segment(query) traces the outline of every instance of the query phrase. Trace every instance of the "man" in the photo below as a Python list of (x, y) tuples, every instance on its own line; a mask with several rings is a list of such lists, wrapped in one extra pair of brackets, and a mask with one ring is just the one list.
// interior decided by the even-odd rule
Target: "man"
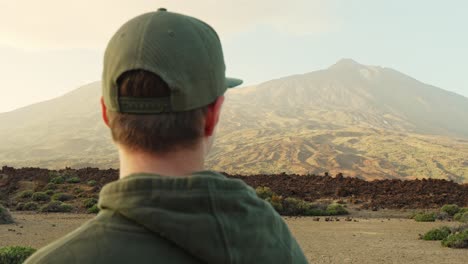
[(141, 15), (124, 24), (111, 39), (106, 50), (104, 59), (102, 113), (105, 124), (109, 127), (119, 152), (120, 164), (120, 179), (105, 186), (100, 193), (99, 206), (101, 210), (97, 217), (61, 239), (38, 251), (25, 263), (278, 263), (307, 263), (304, 255), (282, 219), (269, 204), (258, 198), (254, 190), (239, 180), (229, 179), (218, 173), (204, 170), (204, 160), (212, 144), (224, 99), (223, 95), (227, 88), (239, 85), (242, 81), (225, 77), (225, 65), (220, 41), (215, 31), (208, 25), (197, 19), (159, 9), (158, 11)]

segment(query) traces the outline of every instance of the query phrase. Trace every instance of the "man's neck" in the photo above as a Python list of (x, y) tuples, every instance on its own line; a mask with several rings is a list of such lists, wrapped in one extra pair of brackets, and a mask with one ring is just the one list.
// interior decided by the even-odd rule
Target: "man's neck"
[(186, 176), (191, 174), (194, 172), (204, 170), (204, 158), (203, 151), (199, 149), (178, 151), (162, 155), (153, 155), (141, 152), (128, 151), (122, 148), (119, 148), (120, 168), (120, 178), (122, 178), (137, 173), (148, 173), (166, 176)]

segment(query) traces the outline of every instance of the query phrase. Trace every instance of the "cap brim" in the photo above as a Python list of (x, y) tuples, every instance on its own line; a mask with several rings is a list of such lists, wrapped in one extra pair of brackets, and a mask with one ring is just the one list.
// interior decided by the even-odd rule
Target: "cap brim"
[(226, 82), (227, 88), (233, 88), (242, 84), (243, 82), (243, 80), (234, 78), (226, 78)]

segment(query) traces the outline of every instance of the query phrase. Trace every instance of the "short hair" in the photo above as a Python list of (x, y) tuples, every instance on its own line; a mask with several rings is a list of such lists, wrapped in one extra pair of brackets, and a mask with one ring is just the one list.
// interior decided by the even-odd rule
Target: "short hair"
[[(107, 111), (113, 141), (131, 150), (140, 151), (152, 154), (162, 154), (183, 148), (192, 148), (204, 134), (204, 128), (203, 121), (207, 111), (208, 106), (196, 109), (182, 112), (173, 112), (153, 114), (132, 114)], [(125, 73), (120, 76), (117, 81), (119, 96), (132, 97), (170, 97), (170, 91), (168, 84), (157, 75), (147, 71), (141, 70), (134, 70)]]

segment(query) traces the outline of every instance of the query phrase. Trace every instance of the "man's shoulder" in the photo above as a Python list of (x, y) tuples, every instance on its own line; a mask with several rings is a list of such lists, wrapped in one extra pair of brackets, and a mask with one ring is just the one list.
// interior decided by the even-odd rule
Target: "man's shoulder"
[(40, 249), (29, 258), (26, 260), (25, 264), (29, 264), (56, 263), (75, 263), (73, 254), (76, 250), (72, 248), (77, 246), (76, 242), (83, 241), (83, 239), (87, 240), (94, 235), (94, 220), (91, 220), (65, 236)]
[(168, 242), (162, 238), (146, 230), (145, 228), (135, 224), (121, 216), (103, 209), (97, 217), (89, 221), (74, 231), (39, 250), (28, 259), (24, 264), (52, 264), (65, 263), (69, 264), (82, 263), (134, 263), (136, 259), (140, 263), (154, 263), (158, 259), (172, 258), (174, 261), (170, 263), (198, 263), (189, 256), (174, 245)]

